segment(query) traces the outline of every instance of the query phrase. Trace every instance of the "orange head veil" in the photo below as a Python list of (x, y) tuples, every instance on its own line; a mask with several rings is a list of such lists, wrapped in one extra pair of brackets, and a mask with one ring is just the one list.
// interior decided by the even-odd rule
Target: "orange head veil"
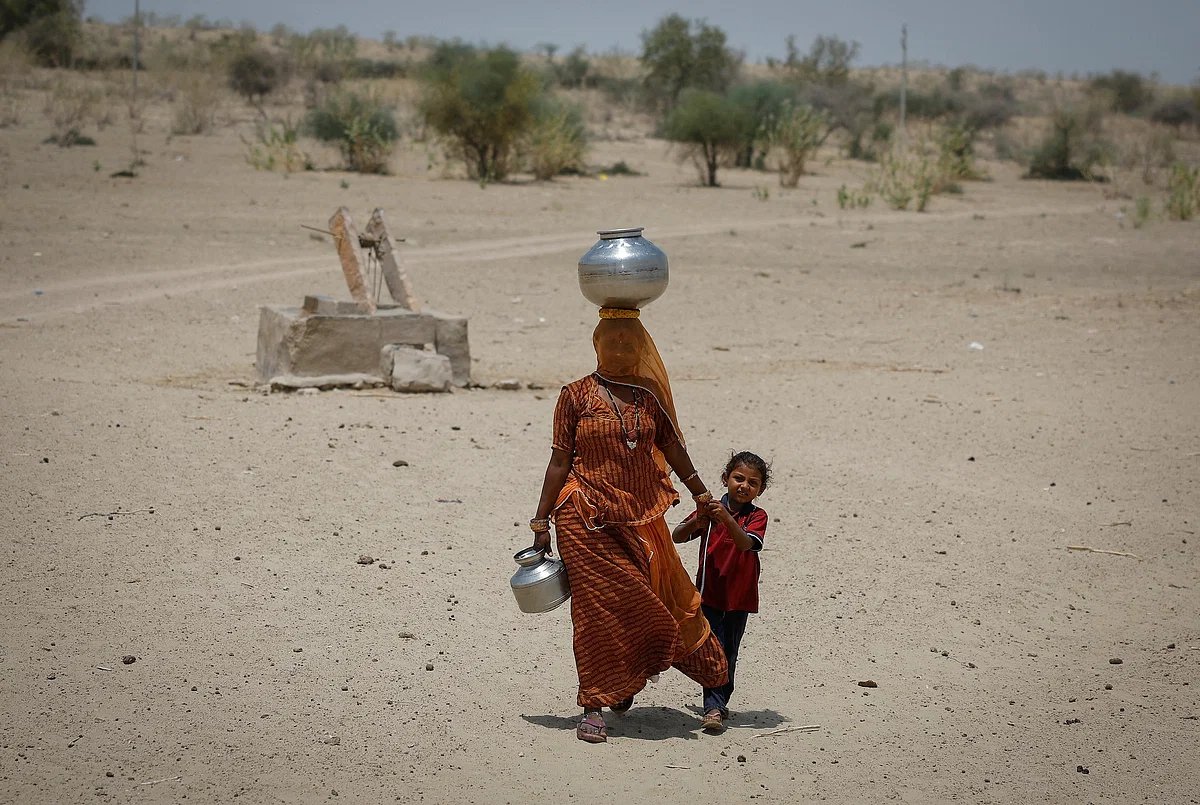
[(668, 374), (653, 340), (638, 318), (639, 311), (613, 308), (600, 308), (600, 321), (593, 334), (593, 343), (597, 357), (597, 375), (613, 383), (637, 387), (650, 392), (670, 421), (680, 442), (684, 441), (675, 410)]

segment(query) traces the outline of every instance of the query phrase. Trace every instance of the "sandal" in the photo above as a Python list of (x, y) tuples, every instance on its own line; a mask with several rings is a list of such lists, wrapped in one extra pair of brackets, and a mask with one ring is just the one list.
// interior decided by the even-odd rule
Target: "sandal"
[(702, 721), (702, 729), (707, 732), (712, 733), (720, 733), (725, 731), (726, 727), (723, 722), (723, 714), (719, 709), (713, 708), (706, 712)]
[(607, 735), (606, 726), (599, 711), (590, 711), (585, 713), (583, 717), (578, 724), (576, 732), (578, 739), (590, 743), (601, 743), (607, 741)]
[(610, 705), (610, 709), (613, 713), (624, 714), (630, 710), (634, 701), (634, 697), (631, 696), (623, 700), (614, 704)]

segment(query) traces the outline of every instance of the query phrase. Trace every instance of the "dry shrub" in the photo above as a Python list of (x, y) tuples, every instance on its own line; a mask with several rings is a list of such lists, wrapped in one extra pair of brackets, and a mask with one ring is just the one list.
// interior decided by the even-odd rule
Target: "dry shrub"
[(1126, 175), (1138, 176), (1144, 185), (1151, 186), (1158, 184), (1161, 171), (1170, 167), (1175, 161), (1174, 144), (1175, 138), (1171, 129), (1139, 121), (1126, 121), (1126, 130), (1114, 136), (1111, 170), (1115, 184)]
[(932, 196), (941, 193), (962, 191), (953, 179), (944, 172), (942, 161), (929, 157), (922, 143), (917, 143), (911, 153), (888, 152), (881, 156), (879, 166), (864, 188), (867, 193), (875, 193), (894, 210), (908, 210), (910, 203), (917, 212), (924, 212)]
[(27, 49), (14, 38), (0, 40), (0, 128), (10, 127), (19, 123), (22, 94), (33, 68), (33, 57)]
[(53, 131), (48, 140), (62, 147), (67, 147), (78, 144), (85, 144), (89, 141), (80, 133), (86, 121), (92, 118), (99, 107), (103, 96), (101, 90), (59, 77), (49, 90), (43, 110), (45, 115), (51, 120)]
[(207, 133), (215, 127), (216, 116), (221, 104), (221, 92), (218, 83), (213, 76), (200, 72), (182, 73), (177, 82), (177, 91), (170, 133), (178, 135), (194, 135)]
[(580, 171), (583, 167), (586, 140), (581, 111), (576, 107), (556, 101), (549, 103), (536, 115), (526, 148), (532, 173), (538, 180), (545, 181), (569, 170)]
[(1173, 220), (1186, 221), (1192, 219), (1200, 208), (1200, 166), (1193, 167), (1183, 163), (1176, 163), (1172, 168), (1168, 184), (1167, 200), (1165, 205), (1167, 216)]
[(312, 161), (298, 146), (300, 126), (289, 118), (282, 121), (257, 120), (255, 124), (255, 141), (250, 141), (242, 138), (248, 149), (246, 158), (248, 163), (259, 170), (278, 171), (288, 173), (312, 169)]
[(1049, 130), (1030, 158), (1028, 174), (1029, 178), (1071, 181), (1076, 180), (1092, 180), (1097, 178), (1096, 169), (1105, 162), (1110, 148), (1102, 133), (1103, 115), (1100, 109), (1092, 105), (1059, 108), (1051, 117)]

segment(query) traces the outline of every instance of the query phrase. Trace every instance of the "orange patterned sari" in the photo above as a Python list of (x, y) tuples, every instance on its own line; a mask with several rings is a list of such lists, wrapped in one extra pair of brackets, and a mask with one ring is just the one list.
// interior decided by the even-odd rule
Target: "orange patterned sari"
[(641, 691), (649, 677), (674, 666), (703, 686), (715, 687), (727, 681), (727, 664), (722, 650), (700, 609), (700, 597), (674, 547), (663, 514), (679, 500), (660, 463), (661, 448), (678, 438), (675, 427), (652, 395), (646, 393), (639, 404), (627, 405), (623, 421), (605, 399), (596, 376), (588, 376), (563, 388), (555, 411), (554, 446), (573, 455), (572, 471), (559, 497), (554, 514), (559, 553), (566, 565), (572, 589), (573, 644), (579, 679), (579, 705), (586, 708), (608, 707)]

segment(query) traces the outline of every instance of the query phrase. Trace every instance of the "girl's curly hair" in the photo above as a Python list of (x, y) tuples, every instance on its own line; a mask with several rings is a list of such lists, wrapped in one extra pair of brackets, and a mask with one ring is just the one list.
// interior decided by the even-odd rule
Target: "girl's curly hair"
[(732, 454), (722, 474), (722, 482), (726, 481), (730, 473), (740, 464), (758, 472), (762, 478), (762, 485), (759, 493), (765, 492), (770, 482), (770, 465), (762, 458), (756, 454), (748, 451), (744, 451)]

